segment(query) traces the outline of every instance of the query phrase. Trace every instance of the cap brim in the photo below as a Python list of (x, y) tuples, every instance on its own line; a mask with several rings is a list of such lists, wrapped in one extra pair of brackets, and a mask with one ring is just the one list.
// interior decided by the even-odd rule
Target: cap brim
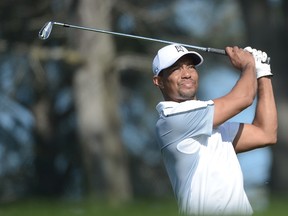
[(191, 52), (185, 54), (179, 58), (178, 57), (177, 61), (182, 57), (187, 55), (191, 56), (191, 57), (193, 61), (194, 66), (200, 66), (203, 62), (204, 61), (202, 56), (198, 53), (193, 51), (189, 51)]
[(200, 66), (203, 62), (204, 61), (202, 56), (198, 53), (193, 51), (189, 51), (189, 52), (184, 53), (181, 55), (179, 55), (173, 59), (171, 59), (169, 63), (168, 61), (166, 65), (163, 65), (163, 69), (162, 70), (167, 68), (171, 66), (177, 62), (178, 60), (184, 56), (191, 56), (191, 58), (195, 67), (196, 67)]

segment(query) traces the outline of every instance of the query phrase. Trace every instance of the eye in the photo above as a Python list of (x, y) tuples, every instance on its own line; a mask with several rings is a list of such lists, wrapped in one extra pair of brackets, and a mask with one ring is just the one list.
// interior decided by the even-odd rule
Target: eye
[(171, 75), (171, 73), (175, 72), (180, 69), (180, 66), (178, 65), (173, 65), (173, 66), (169, 68), (169, 72)]
[(195, 69), (195, 66), (193, 64), (189, 64), (188, 67), (190, 69)]
[(176, 71), (180, 69), (181, 67), (177, 65), (178, 66), (174, 66), (172, 69), (172, 71)]

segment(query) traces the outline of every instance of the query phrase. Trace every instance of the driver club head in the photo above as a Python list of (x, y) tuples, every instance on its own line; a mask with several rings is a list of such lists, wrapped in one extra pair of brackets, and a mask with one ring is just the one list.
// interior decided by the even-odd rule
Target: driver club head
[(45, 40), (49, 37), (52, 30), (53, 25), (54, 23), (50, 21), (48, 22), (43, 26), (39, 32), (38, 36), (39, 36), (40, 39)]

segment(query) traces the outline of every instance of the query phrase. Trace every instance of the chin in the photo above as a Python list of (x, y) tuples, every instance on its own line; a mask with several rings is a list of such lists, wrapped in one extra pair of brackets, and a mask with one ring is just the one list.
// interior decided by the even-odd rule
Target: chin
[(190, 100), (194, 100), (197, 98), (193, 96), (189, 96), (191, 97), (182, 97), (178, 100), (182, 102), (185, 101)]
[(194, 92), (184, 92), (179, 96), (183, 99), (188, 100), (192, 100), (196, 98), (196, 96)]

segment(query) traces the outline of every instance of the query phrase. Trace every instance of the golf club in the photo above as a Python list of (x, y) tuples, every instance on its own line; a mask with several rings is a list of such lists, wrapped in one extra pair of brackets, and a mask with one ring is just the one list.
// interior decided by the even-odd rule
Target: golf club
[[(152, 38), (135, 35), (128, 34), (110, 31), (99, 29), (86, 27), (68, 24), (64, 23), (49, 21), (43, 26), (39, 32), (39, 38), (43, 40), (46, 40), (50, 35), (54, 24), (55, 25), (56, 25), (64, 27), (77, 29), (95, 32), (101, 33), (114, 35), (118, 36), (131, 38), (149, 41), (157, 42), (167, 44), (174, 44), (176, 43), (183, 46), (187, 48), (191, 48), (195, 50), (212, 53), (226, 55), (226, 54), (225, 50), (221, 49), (207, 47), (203, 47), (186, 44), (170, 41)], [(268, 64), (270, 60), (269, 56), (266, 61)]]

